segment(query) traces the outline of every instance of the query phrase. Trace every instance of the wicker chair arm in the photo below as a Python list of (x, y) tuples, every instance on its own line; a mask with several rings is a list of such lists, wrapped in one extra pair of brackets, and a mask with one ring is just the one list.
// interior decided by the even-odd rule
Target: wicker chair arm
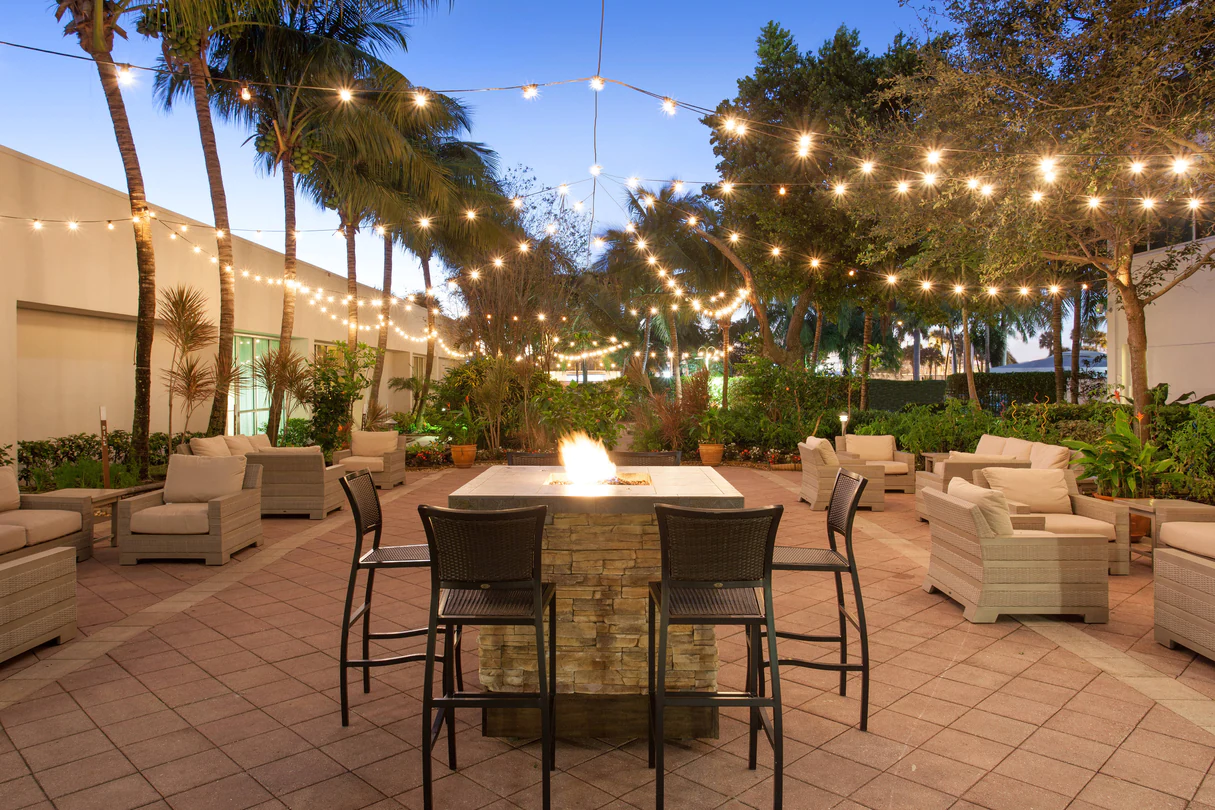
[(1044, 531), (1045, 529), (1045, 517), (1042, 515), (1018, 514), (1013, 513), (1010, 516), (1014, 529)]
[(1034, 513), (1032, 509), (1029, 505), (1009, 499), (1006, 499), (1009, 507), (1010, 514), (1015, 515), (1021, 515)]
[[(407, 450), (401, 449), (383, 454), (385, 468), (392, 466), (402, 466), (406, 463), (407, 455)], [(335, 463), (338, 461), (335, 456)]]
[(128, 518), (136, 512), (164, 504), (163, 495), (163, 490), (158, 490), (118, 501), (117, 506), (120, 521), (124, 516)]
[(78, 512), (92, 514), (92, 498), (85, 496), (70, 496), (58, 495), (52, 492), (40, 494), (21, 494), (20, 499), (20, 508), (30, 510), (57, 510)]
[(811, 466), (816, 468), (822, 466), (822, 458), (817, 448), (812, 448), (804, 443), (798, 443), (798, 447), (803, 467)]
[(340, 464), (334, 464), (325, 468), (323, 477), (325, 481), (335, 481), (340, 479), (346, 472), (346, 467)]
[(869, 481), (869, 486), (884, 489), (885, 470), (884, 467), (869, 464), (856, 460), (848, 460), (841, 458), (840, 463), (840, 467), (863, 476)]
[(1185, 504), (1160, 504), (1155, 507), (1154, 520), (1156, 525), (1168, 522), (1215, 522), (1215, 506), (1193, 503)]
[(214, 499), (208, 501), (208, 516), (212, 519), (222, 519), (227, 516), (249, 508), (260, 508), (261, 493), (259, 488), (244, 488), (240, 492)]
[(351, 450), (348, 449), (344, 450), (338, 450), (333, 453), (332, 458), (334, 464), (340, 464), (344, 459), (352, 457), (353, 454)]
[(902, 462), (906, 464), (909, 470), (916, 470), (916, 454), (897, 450), (894, 453), (893, 460), (897, 462)]
[(1126, 527), (1129, 532), (1129, 509), (1127, 505), (1080, 495), (1070, 495), (1073, 514), (1094, 519), (1113, 524), (1117, 527)]

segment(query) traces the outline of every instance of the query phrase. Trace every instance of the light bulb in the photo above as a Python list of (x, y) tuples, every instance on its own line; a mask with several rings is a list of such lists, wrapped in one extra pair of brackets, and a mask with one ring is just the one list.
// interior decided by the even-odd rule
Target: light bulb
[(773, 246), (771, 250), (771, 255), (774, 257), (779, 257), (781, 254), (781, 248), (777, 246)]
[(734, 188), (734, 183), (726, 182), (722, 183), (720, 187), (723, 194), (731, 194)]
[(898, 283), (898, 279), (897, 275), (889, 274), (886, 278), (888, 284), (894, 285)]
[(937, 150), (931, 150), (925, 155), (926, 162), (930, 165), (936, 165), (940, 162), (941, 156), (941, 152)]
[(929, 172), (923, 175), (923, 181), (924, 185), (929, 186), (934, 186), (937, 180), (937, 174)]
[(516, 197), (512, 199), (512, 207), (516, 209), (522, 209), (524, 202), (521, 197)]
[(979, 181), (974, 178), (969, 178), (967, 181), (967, 187), (972, 190), (978, 189), (979, 185)]
[(662, 108), (663, 112), (669, 115), (674, 115), (676, 111), (676, 103), (673, 99), (668, 97), (663, 99), (662, 104)]
[(353, 97), (352, 91), (348, 89), (343, 88), (340, 89), (338, 94), (340, 100), (344, 102), (348, 102), (352, 101)]
[(1146, 210), (1150, 210), (1154, 208), (1155, 204), (1155, 200), (1151, 198), (1145, 198), (1141, 201), (1142, 207)]
[(604, 89), (605, 83), (602, 77), (596, 76), (590, 79), (590, 87), (596, 91), (600, 91)]
[(599, 176), (602, 171), (602, 166), (596, 164), (589, 167), (589, 171), (592, 176)]
[(538, 86), (534, 84), (530, 84), (523, 87), (522, 92), (524, 98), (529, 100), (537, 97), (538, 93)]
[(1036, 190), (1031, 193), (1031, 201), (1035, 203), (1040, 203), (1044, 198), (1044, 194), (1040, 191)]
[(870, 174), (874, 171), (875, 165), (872, 161), (864, 161), (861, 165), (861, 171), (866, 174)]
[(469, 209), (466, 213), (466, 217), (470, 220), (474, 220), (477, 216), (477, 212), (473, 209)]
[(896, 186), (896, 191), (901, 194), (905, 194), (909, 191), (910, 187), (908, 183), (904, 181), (899, 181)]
[(843, 196), (846, 192), (847, 188), (845, 183), (838, 183), (833, 187), (833, 191), (836, 196)]
[(1145, 168), (1145, 164), (1140, 161), (1133, 161), (1130, 165), (1129, 169), (1132, 174), (1137, 175), (1143, 172)]
[(735, 243), (739, 241), (741, 237), (737, 232), (733, 232), (728, 237), (730, 242)]
[(67, 224), (68, 229), (71, 231), (76, 231), (79, 226), (77, 222), (73, 221), (69, 221)]
[(811, 268), (818, 269), (821, 265), (821, 260), (817, 258), (812, 258), (809, 263)]
[(980, 189), (980, 193), (985, 197), (989, 197), (993, 194), (994, 190), (993, 186), (989, 184), (984, 184)]
[(428, 96), (425, 92), (419, 91), (414, 93), (413, 99), (416, 106), (420, 108), (426, 106), (429, 100)]
[(241, 100), (247, 101), (251, 100), (252, 96), (251, 92), (247, 86), (242, 86), (240, 93)]
[(931, 289), (933, 283), (929, 280), (925, 280), (921, 282), (921, 288), (926, 291)]
[(1173, 172), (1178, 175), (1185, 174), (1190, 167), (1191, 163), (1188, 159), (1179, 157), (1174, 160), (1172, 167)]
[(1091, 209), (1095, 209), (1100, 207), (1102, 200), (1098, 197), (1090, 197), (1088, 201), (1088, 207)]

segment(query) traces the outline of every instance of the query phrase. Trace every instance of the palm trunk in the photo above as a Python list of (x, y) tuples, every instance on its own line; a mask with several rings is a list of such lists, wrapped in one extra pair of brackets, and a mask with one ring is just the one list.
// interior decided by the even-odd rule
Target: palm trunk
[(428, 395), (435, 357), (435, 330), (434, 301), (430, 292), (432, 288), (430, 266), (430, 252), (422, 252), (419, 256), (424, 278), (424, 299), (426, 303), (427, 321), (427, 349), (424, 378), (421, 391), (417, 393), (417, 397), (413, 409), (413, 419), (415, 423), (423, 417), (426, 399)]
[(1082, 286), (1077, 286), (1073, 294), (1073, 320), (1071, 362), (1070, 397), (1073, 403), (1079, 404), (1079, 391), (1080, 359), (1082, 343), (1082, 331), (1084, 300), (1084, 290)]
[[(280, 349), (290, 347), (293, 335), (296, 297), (296, 278), (297, 250), (294, 169), (289, 157), (284, 157), (281, 163), (283, 180), (285, 229), (283, 285), (283, 301), (279, 343)], [(273, 444), (277, 444), (280, 425), (290, 419), (290, 413), (285, 420), (282, 414), (285, 393), (276, 387), (268, 393), (271, 399), (267, 425), (267, 434)]]
[(1051, 343), (1054, 369), (1055, 389), (1055, 403), (1065, 401), (1066, 388), (1062, 355), (1063, 351), (1062, 344), (1062, 302), (1060, 294), (1054, 294), (1051, 300), (1051, 322), (1052, 338)]
[(990, 322), (984, 322), (984, 371), (990, 373), (991, 369), (991, 340), (992, 328)]
[(730, 333), (731, 323), (728, 316), (719, 321), (719, 326), (722, 333), (722, 372), (723, 376), (721, 406), (722, 410), (728, 410), (729, 404), (729, 376), (730, 354)]
[(679, 345), (677, 333), (676, 315), (672, 312), (669, 316), (670, 338), (670, 344), (672, 355), (672, 371), (674, 382), (675, 403), (681, 402), (682, 398), (681, 367), (681, 361)]
[(347, 343), (349, 349), (353, 350), (357, 348), (359, 327), (358, 306), (358, 292), (355, 245), (356, 223), (344, 213), (341, 215), (342, 227), (346, 240), (347, 295), (349, 299), (347, 305), (348, 317), (347, 321), (348, 329)]
[(869, 409), (869, 397), (868, 384), (871, 365), (871, 358), (868, 348), (872, 340), (873, 324), (873, 316), (867, 310), (864, 315), (863, 328), (863, 338), (861, 372), (860, 401), (859, 408), (864, 411)]
[(982, 408), (978, 397), (971, 354), (972, 350), (970, 335), (970, 330), (967, 310), (963, 307), (961, 314), (962, 344), (962, 353), (969, 397), (975, 408)]
[(234, 359), (235, 292), (234, 260), (226, 197), (211, 115), (207, 85), (207, 67), (201, 55), (195, 55), (189, 62), (190, 81), (209, 185), (215, 228), (224, 235), (217, 237), (220, 311), (218, 329), (217, 366), (217, 386), (213, 397), (207, 432), (211, 435), (221, 435), (226, 432), (229, 377), (226, 371)]
[(391, 295), (393, 252), (393, 241), (392, 236), (386, 233), (384, 237), (384, 261), (383, 282), (380, 311), (380, 319), (376, 359), (371, 386), (370, 402), (371, 406), (377, 405), (385, 362), (388, 337), (389, 300)]
[(647, 315), (645, 323), (644, 334), (644, 350), (642, 356), (643, 361), (642, 366), (642, 372), (648, 374), (648, 364), (651, 342), (651, 333), (652, 315)]
[(920, 381), (921, 377), (921, 333), (919, 328), (913, 329), (912, 364), (913, 381)]
[(152, 345), (155, 333), (156, 301), (156, 273), (151, 220), (149, 216), (143, 177), (125, 105), (117, 79), (116, 69), (108, 52), (96, 52), (86, 47), (96, 64), (111, 118), (126, 177), (135, 242), (138, 280), (138, 297), (135, 344), (135, 391), (132, 422), (132, 458), (137, 466), (141, 480), (149, 475), (149, 450)]
[(814, 307), (816, 318), (814, 338), (811, 359), (811, 370), (816, 372), (819, 362), (820, 350), (824, 321), (821, 307), (816, 303)]

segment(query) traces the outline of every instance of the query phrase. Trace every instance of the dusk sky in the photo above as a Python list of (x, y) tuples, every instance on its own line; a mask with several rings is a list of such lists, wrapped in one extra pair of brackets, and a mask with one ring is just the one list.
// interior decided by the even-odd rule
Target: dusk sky
[[(854, 0), (845, 4), (798, 0), (762, 3), (611, 0), (606, 5), (602, 75), (708, 108), (734, 94), (736, 80), (754, 69), (756, 37), (764, 24), (773, 19), (792, 30), (802, 50), (819, 47), (841, 23), (857, 29), (866, 48), (880, 53), (900, 30), (918, 37), (923, 31), (915, 9), (892, 0)], [(596, 66), (600, 3), (589, 0), (520, 3), (456, 0), (452, 9), (421, 18), (412, 31), (410, 50), (389, 60), (413, 82), (439, 90), (546, 82), (594, 75)], [(89, 63), (0, 47), (0, 107), (8, 112), (0, 126), (0, 143), (115, 188), (125, 189), (121, 165), (95, 69)], [(593, 91), (584, 82), (543, 89), (539, 98), (528, 101), (517, 91), (461, 94), (475, 116), (472, 135), (498, 152), (502, 167), (529, 166), (544, 186), (583, 180), (592, 164)], [(704, 181), (717, 177), (707, 129), (688, 110), (665, 116), (654, 99), (610, 84), (599, 96), (598, 161), (607, 173)], [(212, 216), (195, 120), (188, 103), (167, 114), (154, 102), (151, 74), (139, 73), (134, 85), (124, 90), (151, 203), (209, 222)], [(253, 229), (282, 230), (281, 182), (254, 169), (254, 150), (243, 129), (220, 123), (218, 134), (233, 229), (251, 239)], [(54, 19), (51, 3), (24, 3), (8, 13), (1, 39), (71, 53), (83, 53)], [(326, 230), (301, 236), (300, 258), (344, 274), (344, 245), (331, 235), (337, 216), (301, 202), (299, 228)], [(154, 65), (160, 45), (137, 35), (130, 24), (131, 40), (116, 44), (115, 60), (138, 65)], [(383, 248), (372, 234), (359, 236), (359, 280), (377, 285)], [(612, 225), (622, 221), (618, 187), (611, 183), (597, 197), (597, 223)], [(402, 254), (394, 287), (399, 294), (422, 286), (417, 266)], [(87, 211), (34, 213), (41, 216), (90, 218)], [(281, 233), (261, 235), (262, 243), (281, 250)]]

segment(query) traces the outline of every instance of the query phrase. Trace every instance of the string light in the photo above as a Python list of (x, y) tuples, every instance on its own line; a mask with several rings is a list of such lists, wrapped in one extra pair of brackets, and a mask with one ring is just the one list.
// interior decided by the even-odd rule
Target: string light
[(250, 101), (252, 98), (252, 94), (247, 86), (242, 86), (240, 92), (240, 96), (243, 101)]
[(590, 79), (589, 84), (592, 90), (597, 92), (603, 90), (605, 86), (605, 83), (603, 78), (599, 76), (595, 76)]
[(123, 64), (117, 69), (116, 76), (119, 83), (124, 86), (131, 86), (134, 82), (134, 74), (129, 64)]
[(870, 174), (874, 171), (875, 165), (873, 161), (867, 160), (861, 163), (861, 171), (865, 174)]
[(809, 134), (804, 134), (799, 137), (798, 144), (797, 155), (804, 158), (809, 155), (812, 144), (812, 136)]
[(530, 100), (536, 98), (539, 92), (539, 87), (535, 84), (524, 85), (522, 92), (523, 98)]
[(925, 159), (928, 164), (934, 166), (940, 163), (941, 157), (941, 152), (937, 150), (931, 150), (926, 153)]
[(662, 109), (665, 114), (673, 116), (675, 114), (677, 107), (676, 102), (671, 98), (668, 97), (663, 99), (662, 104)]
[(1140, 175), (1144, 170), (1146, 165), (1142, 162), (1137, 160), (1131, 162), (1129, 169), (1130, 173), (1134, 175)]
[(343, 102), (351, 102), (353, 98), (353, 94), (351, 90), (343, 88), (338, 90), (339, 99)]
[(1191, 165), (1190, 160), (1182, 157), (1178, 157), (1173, 161), (1172, 168), (1173, 173), (1179, 175), (1185, 174), (1189, 169)]
[(1039, 203), (1043, 201), (1044, 195), (1042, 191), (1036, 190), (1031, 193), (1031, 201), (1035, 203)]

